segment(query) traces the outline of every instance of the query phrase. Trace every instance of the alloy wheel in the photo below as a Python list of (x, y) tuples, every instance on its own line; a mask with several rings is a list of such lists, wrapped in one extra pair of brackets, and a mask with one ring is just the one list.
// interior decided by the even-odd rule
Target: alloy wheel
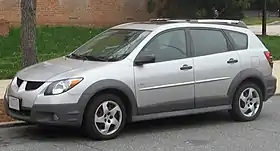
[(242, 114), (247, 117), (251, 117), (255, 116), (258, 111), (260, 107), (260, 96), (257, 90), (253, 88), (246, 88), (241, 94), (239, 98), (239, 107)]
[(94, 121), (94, 125), (95, 125), (97, 130), (103, 135), (107, 135), (106, 136), (110, 135), (114, 133), (119, 129), (123, 119), (122, 119), (123, 117), (122, 112), (120, 107), (116, 102), (112, 101), (105, 101), (99, 105), (95, 113)]

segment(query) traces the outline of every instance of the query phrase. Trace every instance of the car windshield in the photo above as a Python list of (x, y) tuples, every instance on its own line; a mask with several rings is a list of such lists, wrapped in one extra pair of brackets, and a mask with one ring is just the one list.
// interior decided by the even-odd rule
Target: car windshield
[(150, 31), (141, 30), (125, 29), (110, 29), (106, 31), (93, 38), (80, 47), (72, 53), (66, 57), (93, 61), (118, 61), (123, 59), (127, 57), (133, 50), (150, 32)]

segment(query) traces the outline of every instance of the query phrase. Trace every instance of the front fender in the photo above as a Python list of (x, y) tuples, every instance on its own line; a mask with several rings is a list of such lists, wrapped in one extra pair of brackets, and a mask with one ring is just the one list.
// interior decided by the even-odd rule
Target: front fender
[(132, 108), (131, 109), (132, 116), (133, 116), (137, 114), (137, 104), (135, 96), (133, 92), (128, 85), (120, 81), (111, 79), (107, 79), (109, 80), (102, 80), (95, 83), (89, 86), (82, 94), (79, 100), (79, 104), (83, 107), (83, 113), (87, 105), (90, 100), (96, 93), (106, 89), (116, 89), (124, 93), (129, 99), (128, 101), (130, 102)]

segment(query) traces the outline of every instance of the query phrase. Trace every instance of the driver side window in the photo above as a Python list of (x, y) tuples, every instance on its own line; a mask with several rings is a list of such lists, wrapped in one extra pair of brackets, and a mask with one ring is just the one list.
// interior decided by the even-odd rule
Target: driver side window
[(168, 61), (186, 58), (186, 37), (185, 32), (182, 28), (182, 30), (174, 30), (166, 32), (163, 33), (158, 35), (148, 43), (140, 53), (139, 56), (152, 55), (154, 55), (156, 59), (155, 63), (156, 62), (159, 62)]

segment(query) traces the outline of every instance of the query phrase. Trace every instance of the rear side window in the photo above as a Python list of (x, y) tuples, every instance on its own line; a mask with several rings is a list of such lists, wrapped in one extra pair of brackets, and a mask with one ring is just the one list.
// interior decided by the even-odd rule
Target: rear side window
[(231, 37), (234, 44), (234, 49), (237, 50), (247, 49), (248, 47), (248, 38), (247, 34), (242, 33), (233, 31), (227, 31), (229, 36)]
[(205, 29), (191, 29), (190, 31), (190, 35), (191, 35), (194, 47), (194, 53), (196, 57), (199, 56), (201, 56), (213, 54), (220, 53), (228, 51), (228, 44), (226, 39), (224, 35), (221, 31), (217, 30)]

